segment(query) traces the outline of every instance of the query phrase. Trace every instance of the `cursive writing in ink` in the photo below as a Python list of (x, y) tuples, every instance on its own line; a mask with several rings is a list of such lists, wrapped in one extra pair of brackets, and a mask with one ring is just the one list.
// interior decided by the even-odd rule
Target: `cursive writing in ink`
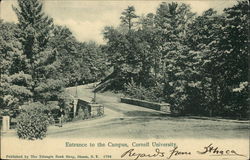
[(201, 154), (205, 154), (218, 155), (222, 155), (220, 156), (225, 155), (229, 155), (242, 156), (246, 157), (247, 156), (238, 153), (234, 150), (230, 149), (225, 149), (227, 150), (220, 149), (217, 147), (213, 146), (212, 142), (211, 144), (210, 144), (207, 146), (205, 146), (203, 151), (197, 151), (197, 153)]
[(185, 155), (191, 155), (191, 152), (185, 152), (176, 150), (179, 148), (177, 147), (176, 147), (172, 150), (170, 150), (170, 156), (168, 158), (169, 160), (172, 156)]
[(121, 158), (125, 157), (126, 155), (130, 157), (134, 157), (134, 160), (138, 160), (139, 158), (148, 157), (164, 157), (164, 152), (161, 152), (157, 147), (155, 150), (155, 153), (151, 154), (145, 153), (137, 153), (133, 150), (135, 149), (131, 149), (125, 152), (121, 155)]

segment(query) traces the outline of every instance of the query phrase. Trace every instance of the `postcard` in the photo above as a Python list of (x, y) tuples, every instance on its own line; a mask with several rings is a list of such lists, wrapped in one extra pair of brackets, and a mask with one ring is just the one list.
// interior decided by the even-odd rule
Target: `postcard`
[(249, 2), (245, 0), (194, 0), (173, 1), (145, 0), (96, 0), (92, 1), (82, 0), (0, 0), (0, 36), (1, 76), (0, 119), (1, 130), (0, 153), (1, 159), (31, 159), (126, 160), (166, 160), (170, 159), (209, 160), (249, 160), (249, 120), (248, 73), (249, 13)]

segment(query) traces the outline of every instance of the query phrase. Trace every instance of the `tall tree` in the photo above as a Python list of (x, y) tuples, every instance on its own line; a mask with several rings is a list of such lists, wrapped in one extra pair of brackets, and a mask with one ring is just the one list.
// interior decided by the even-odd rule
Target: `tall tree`
[(136, 18), (137, 18), (139, 17), (135, 14), (135, 10), (134, 6), (128, 6), (127, 10), (126, 8), (125, 11), (122, 12), (122, 16), (120, 17), (122, 24), (128, 26), (129, 31), (131, 30), (135, 23), (132, 21)]
[(248, 61), (246, 57), (248, 57), (247, 47), (248, 45), (247, 35), (248, 29), (248, 22), (247, 17), (249, 8), (249, 4), (245, 1), (241, 1), (236, 5), (230, 8), (225, 9), (225, 14), (219, 15), (212, 9), (205, 11), (202, 16), (197, 17), (193, 24), (190, 27), (190, 32), (188, 36), (188, 44), (191, 49), (196, 51), (200, 56), (202, 61), (200, 63), (198, 70), (200, 71), (202, 84), (200, 88), (202, 101), (200, 105), (205, 113), (210, 113), (210, 115), (237, 116), (242, 116), (246, 117), (247, 107), (247, 84), (248, 86), (247, 76)]
[(202, 15), (197, 17), (192, 25), (189, 26), (190, 29), (188, 33), (188, 46), (200, 56), (201, 60), (196, 70), (200, 72), (201, 76), (201, 85), (199, 89), (200, 91), (201, 99), (203, 99), (198, 108), (199, 108), (200, 112), (203, 112), (208, 115), (212, 115), (214, 113), (219, 113), (223, 104), (221, 102), (221, 96), (223, 93), (222, 89), (224, 84), (223, 76), (221, 74), (223, 71), (222, 67), (224, 62), (221, 58), (222, 54), (219, 51), (219, 42), (222, 36), (223, 38), (222, 31), (222, 26), (224, 22), (224, 16), (218, 15), (216, 11), (212, 9), (207, 9), (209, 10), (204, 11)]
[(51, 33), (53, 26), (53, 20), (44, 14), (43, 10), (43, 6), (40, 0), (18, 0), (18, 7), (13, 7), (14, 11), (15, 11), (19, 21), (18, 25), (21, 32), (18, 36), (19, 36), (21, 41), (23, 45), (24, 52), (27, 56), (28, 60), (29, 58), (32, 64), (33, 63), (35, 58), (36, 53), (37, 54), (44, 49), (47, 43)]
[(184, 41), (186, 36), (186, 33), (188, 29), (188, 25), (191, 23), (194, 18), (194, 13), (191, 12), (191, 9), (189, 5), (182, 3), (171, 2), (173, 3), (162, 2), (164, 3), (161, 3), (158, 9), (157, 9), (155, 18), (156, 26), (157, 27), (162, 31), (162, 35), (165, 42), (174, 41), (180, 41), (180, 40)]
[(248, 65), (249, 61), (247, 57), (249, 57), (249, 2), (244, 0), (245, 1), (239, 1), (238, 4), (224, 10), (225, 14), (225, 23), (222, 27), (223, 32), (223, 36), (220, 40), (219, 47), (220, 51), (225, 62), (222, 68), (225, 71), (220, 74), (225, 78), (225, 89), (222, 98), (223, 103), (229, 113), (233, 114), (234, 113), (238, 113), (238, 116), (247, 116), (248, 105), (249, 105), (247, 101), (248, 97)]
[(46, 76), (46, 72), (51, 69), (51, 67), (56, 60), (55, 54), (56, 54), (55, 49), (47, 45), (52, 35), (53, 27), (53, 20), (44, 14), (43, 9), (43, 4), (38, 0), (18, 0), (18, 6), (13, 8), (17, 15), (19, 23), (18, 24), (18, 28), (20, 29), (20, 33), (17, 36), (22, 45), (22, 49), (27, 58), (28, 64), (28, 70), (24, 71), (26, 74), (30, 74), (32, 78), (32, 85), (31, 90), (33, 94), (32, 101), (41, 101), (43, 104), (50, 100), (58, 100), (59, 93), (61, 93), (63, 85), (61, 84), (61, 80), (57, 80), (56, 77), (51, 78), (51, 77)]
[(190, 51), (189, 47), (186, 44), (187, 33), (188, 29), (187, 26), (193, 21), (194, 15), (191, 11), (190, 6), (183, 3), (174, 3), (176, 2), (168, 3), (164, 2), (160, 4), (155, 17), (156, 19), (156, 26), (159, 30), (159, 34), (161, 35), (161, 50), (163, 61), (163, 70), (165, 85), (165, 89), (166, 101), (170, 103), (173, 110), (177, 110), (179, 112), (184, 112), (190, 100), (189, 93), (188, 95), (189, 86), (196, 86), (199, 82), (194, 78), (197, 74), (194, 69), (197, 62), (197, 57), (195, 53)]
[(150, 68), (150, 72), (154, 74), (154, 81), (157, 82), (162, 83), (163, 77), (162, 70), (163, 62), (162, 43), (162, 39), (163, 41), (162, 34), (162, 30), (158, 27), (156, 25), (156, 15), (152, 13), (150, 13), (145, 16), (140, 17), (138, 24), (140, 24), (140, 28), (139, 31), (141, 34), (143, 40), (147, 42), (147, 44), (151, 58), (150, 56), (147, 58), (151, 59), (152, 63), (153, 63)]

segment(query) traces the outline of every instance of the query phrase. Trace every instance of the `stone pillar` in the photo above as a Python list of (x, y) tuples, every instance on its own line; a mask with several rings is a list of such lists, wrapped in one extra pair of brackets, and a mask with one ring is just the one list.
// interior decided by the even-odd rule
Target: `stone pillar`
[(74, 116), (72, 117), (75, 117), (77, 108), (78, 99), (74, 99), (74, 105), (73, 103), (74, 109), (73, 107)]
[(2, 131), (8, 131), (10, 128), (10, 117), (8, 116), (3, 116), (2, 119)]

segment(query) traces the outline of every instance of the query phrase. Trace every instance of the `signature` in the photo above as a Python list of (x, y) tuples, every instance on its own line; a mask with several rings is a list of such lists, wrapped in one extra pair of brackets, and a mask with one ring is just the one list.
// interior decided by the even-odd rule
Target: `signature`
[[(153, 159), (166, 157), (167, 159), (171, 159), (172, 157), (179, 156), (190, 156), (193, 154), (189, 151), (181, 151), (177, 148), (179, 147), (177, 146), (168, 152), (164, 152), (157, 148), (151, 153), (144, 153), (136, 152), (135, 149), (130, 149), (124, 152), (121, 156), (121, 158), (129, 157), (134, 159), (132, 160), (137, 160), (141, 158), (151, 158)], [(240, 156), (247, 157), (244, 155), (239, 153), (232, 149), (220, 149), (217, 147), (213, 146), (213, 144), (212, 143), (207, 146), (206, 145), (202, 151), (197, 151), (198, 154), (213, 156)]]
[(134, 159), (134, 160), (138, 160), (140, 158), (146, 158), (146, 157), (150, 158), (163, 157), (167, 157), (169, 160), (172, 156), (185, 155), (191, 155), (191, 152), (188, 152), (178, 151), (178, 147), (174, 147), (174, 149), (172, 150), (170, 150), (170, 154), (168, 154), (168, 157), (166, 153), (166, 152), (159, 151), (161, 150), (157, 148), (153, 151), (155, 152), (150, 154), (146, 153), (139, 153), (135, 152), (135, 149), (130, 149), (122, 154), (121, 157), (122, 158), (126, 156), (131, 157), (135, 158)]
[(197, 153), (202, 154), (208, 154), (216, 156), (216, 155), (219, 156), (240, 156), (247, 157), (244, 155), (240, 154), (234, 150), (232, 149), (219, 149), (219, 148), (215, 146), (214, 147), (212, 143), (207, 146), (205, 146), (203, 151), (197, 151)]

